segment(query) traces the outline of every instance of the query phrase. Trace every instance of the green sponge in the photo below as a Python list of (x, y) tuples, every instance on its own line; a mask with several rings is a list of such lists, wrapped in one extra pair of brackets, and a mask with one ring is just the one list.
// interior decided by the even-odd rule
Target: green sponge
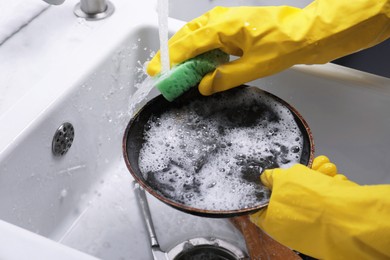
[(229, 55), (218, 49), (216, 49), (202, 54), (183, 62), (172, 68), (169, 72), (159, 75), (154, 85), (168, 101), (172, 101), (181, 95), (192, 87), (197, 85), (206, 74), (214, 70), (221, 64), (229, 61)]

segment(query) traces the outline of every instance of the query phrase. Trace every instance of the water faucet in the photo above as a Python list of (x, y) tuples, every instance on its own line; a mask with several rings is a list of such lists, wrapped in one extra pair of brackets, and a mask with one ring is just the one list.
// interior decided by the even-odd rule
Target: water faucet
[(51, 5), (58, 5), (62, 4), (65, 0), (44, 0), (45, 2)]
[[(76, 16), (84, 18), (88, 20), (99, 20), (110, 16), (114, 11), (114, 7), (112, 3), (110, 1), (106, 0), (80, 0), (80, 1), (75, 7), (74, 12)], [(57, 0), (60, 1), (62, 0)]]
[[(110, 16), (114, 11), (114, 7), (112, 3), (110, 1), (106, 0), (80, 0), (80, 2), (75, 6), (74, 11), (75, 15), (79, 17), (84, 18), (88, 20), (99, 20)], [(62, 4), (65, 0), (43, 0), (46, 2), (52, 5), (58, 5)]]

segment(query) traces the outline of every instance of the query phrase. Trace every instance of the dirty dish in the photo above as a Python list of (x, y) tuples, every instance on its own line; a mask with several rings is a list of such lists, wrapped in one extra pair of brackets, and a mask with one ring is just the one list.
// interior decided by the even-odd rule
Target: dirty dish
[(158, 199), (180, 210), (197, 215), (216, 217), (230, 217), (249, 213), (265, 207), (269, 202), (270, 191), (260, 183), (259, 175), (266, 169), (291, 166), (296, 163), (308, 165), (312, 162), (314, 149), (310, 130), (307, 124), (297, 111), (278, 97), (254, 87), (244, 86), (206, 97), (194, 90), (182, 96), (173, 102), (168, 102), (161, 96), (156, 97), (145, 105), (128, 124), (123, 141), (123, 152), (127, 167), (137, 182)]

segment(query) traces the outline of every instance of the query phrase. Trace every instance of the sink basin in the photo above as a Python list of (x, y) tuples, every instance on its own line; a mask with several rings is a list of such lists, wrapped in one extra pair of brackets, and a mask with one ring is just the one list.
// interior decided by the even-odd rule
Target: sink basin
[[(158, 29), (152, 4), (149, 4), (132, 18), (121, 9), (108, 20), (101, 22), (100, 26), (67, 57), (62, 54), (62, 60), (18, 99), (8, 110), (0, 114), (0, 229), (0, 258), (13, 259), (28, 259), (32, 252), (39, 254), (50, 251), (65, 259), (151, 259), (151, 252), (145, 227), (132, 190), (132, 178), (122, 158), (121, 143), (125, 128), (131, 116), (129, 112), (130, 98), (145, 76), (142, 65), (150, 58), (151, 52), (158, 49)], [(312, 129), (317, 154), (326, 154), (338, 165), (339, 169), (351, 179), (362, 184), (390, 183), (389, 167), (390, 121), (387, 114), (390, 109), (390, 80), (331, 64), (313, 66), (297, 66), (279, 74), (249, 83), (271, 92), (288, 102), (300, 112)], [(197, 217), (177, 211), (149, 196), (150, 208), (162, 250), (169, 250), (184, 240), (204, 236), (224, 239), (245, 250), (245, 242), (240, 234), (228, 220)], [(62, 156), (52, 155), (52, 141), (57, 128), (66, 122), (74, 126), (74, 139), (67, 153)], [(184, 23), (171, 18), (169, 26), (172, 33)], [(7, 243), (11, 236), (19, 251), (10, 250)], [(149, 99), (159, 93), (151, 91)], [(131, 8), (136, 4), (128, 3)]]
[[(150, 53), (158, 49), (159, 44), (157, 24), (143, 20), (118, 33), (111, 32), (112, 39), (104, 39), (105, 45), (91, 45), (91, 41), (102, 40), (105, 36), (99, 32), (79, 47), (80, 62), (74, 59), (64, 60), (55, 71), (41, 80), (10, 109), (0, 116), (2, 139), (0, 143), (0, 219), (8, 232), (0, 232), (0, 241), (5, 241), (0, 247), (0, 259), (20, 259), (20, 253), (1, 250), (8, 239), (1, 234), (14, 234), (16, 242), (28, 238), (31, 245), (38, 244), (36, 251), (57, 250), (56, 244), (62, 245), (57, 254), (65, 256), (62, 252), (67, 249), (80, 251), (83, 257), (96, 257), (102, 259), (151, 259), (152, 255), (148, 237), (132, 186), (133, 179), (127, 169), (122, 154), (122, 139), (127, 124), (131, 117), (129, 113), (130, 97), (136, 90), (135, 86), (144, 80), (143, 64), (150, 58)], [(245, 242), (240, 234), (228, 220), (197, 217), (180, 212), (158, 201), (153, 197), (148, 197), (151, 211), (161, 248), (167, 251), (185, 240), (200, 237), (212, 237), (225, 240), (245, 250)], [(67, 153), (56, 157), (52, 152), (52, 143), (56, 130), (65, 123), (70, 123), (74, 130), (74, 139)], [(110, 30), (112, 25), (104, 23), (102, 30)], [(151, 91), (149, 98), (155, 97), (158, 91)], [(172, 21), (172, 27), (182, 24), (177, 21)], [(23, 257), (32, 256), (27, 249)], [(73, 259), (84, 259), (79, 256)]]

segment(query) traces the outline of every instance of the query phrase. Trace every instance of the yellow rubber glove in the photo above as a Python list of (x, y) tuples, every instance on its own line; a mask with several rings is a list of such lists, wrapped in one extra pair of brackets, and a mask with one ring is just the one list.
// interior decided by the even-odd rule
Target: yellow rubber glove
[(344, 175), (337, 174), (337, 168), (324, 156), (315, 159), (313, 165), (314, 170), (302, 165), (298, 164), (288, 169), (277, 169), (265, 171), (261, 176), (262, 182), (272, 190), (269, 205), (263, 210), (251, 215), (251, 220), (273, 238), (282, 244), (307, 255), (320, 259), (390, 259), (390, 185), (378, 185), (362, 186), (350, 181)]
[[(303, 9), (286, 6), (270, 7), (233, 7), (229, 8), (217, 7), (188, 23), (175, 34), (169, 41), (169, 51), (171, 67), (207, 51), (218, 48), (229, 54), (242, 57), (220, 66), (213, 72), (206, 75), (199, 84), (199, 90), (204, 95), (208, 95), (235, 87), (252, 80), (279, 72), (296, 64), (316, 64), (325, 63), (337, 58), (377, 44), (390, 37), (390, 0), (358, 0), (354, 1), (344, 0), (317, 0)], [(161, 65), (159, 52), (147, 66), (148, 75), (154, 76), (160, 72)]]

